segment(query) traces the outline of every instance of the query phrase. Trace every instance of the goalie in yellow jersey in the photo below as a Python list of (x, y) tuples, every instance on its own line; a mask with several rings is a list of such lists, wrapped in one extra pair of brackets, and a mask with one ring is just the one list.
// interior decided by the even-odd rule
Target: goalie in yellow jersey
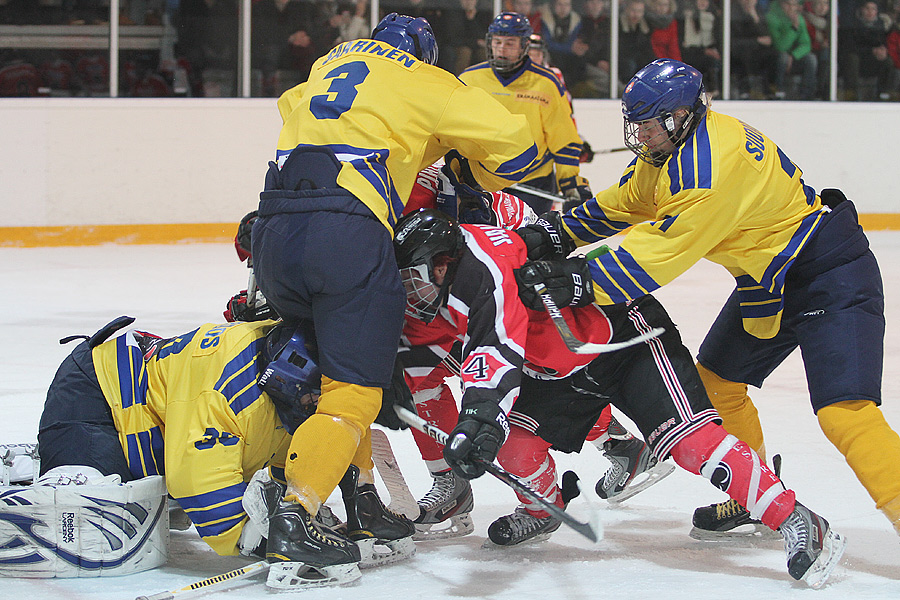
[[(207, 324), (168, 340), (133, 328), (107, 342), (108, 337), (135, 321), (130, 317), (120, 317), (78, 346), (61, 365), (48, 392), (38, 434), (42, 478), (59, 473), (70, 479), (83, 472), (115, 478), (125, 484), (163, 475), (169, 494), (185, 511), (201, 537), (219, 554), (271, 555), (283, 552), (287, 532), (301, 524), (296, 514), (283, 509), (284, 465), (293, 432), (315, 412), (321, 379), (310, 324), (293, 327), (269, 320), (245, 323)], [(328, 528), (339, 524), (327, 508), (301, 525), (314, 531), (302, 575), (275, 580), (270, 585), (280, 589), (348, 582), (359, 576), (359, 567), (383, 565), (413, 554), (412, 522), (385, 509), (375, 490), (370, 456), (360, 456), (339, 482), (348, 519), (340, 534)], [(69, 551), (61, 540), (55, 552), (45, 543), (40, 552), (55, 560), (74, 554), (83, 572), (87, 555)], [(102, 540), (97, 544), (106, 572), (113, 566)], [(136, 558), (147, 555), (145, 550), (128, 548)], [(86, 486), (81, 494), (91, 496)]]
[(450, 73), (434, 66), (439, 50), (428, 21), (391, 13), (373, 30), (373, 39), (352, 40), (338, 45), (313, 65), (308, 81), (285, 92), (277, 102), (284, 123), (278, 139), (275, 162), (270, 164), (250, 239), (256, 281), (269, 306), (288, 324), (310, 319), (314, 324), (322, 373), (322, 393), (317, 410), (293, 435), (285, 469), (289, 506), (278, 511), (297, 519), (278, 554), (270, 552), (269, 580), (298, 576), (307, 556), (306, 543), (316, 535), (307, 525), (352, 463), (358, 465), (360, 453), (370, 454), (369, 428), (381, 408), (383, 390), (390, 386), (407, 301), (392, 243), (393, 228), (404, 209), (419, 171), (444, 155), (455, 174), (468, 184), (495, 191), (524, 179), (540, 162), (524, 116), (512, 114), (483, 90), (467, 86)]
[[(825, 435), (843, 455), (866, 490), (900, 534), (900, 439), (880, 412), (885, 322), (882, 282), (878, 266), (852, 203), (836, 188), (816, 191), (804, 182), (802, 170), (769, 138), (741, 120), (710, 110), (699, 71), (681, 62), (662, 58), (641, 69), (627, 85), (622, 97), (626, 143), (637, 155), (617, 183), (562, 216), (559, 227), (532, 228), (534, 254), (543, 243), (548, 249), (556, 229), (576, 245), (589, 244), (632, 226), (617, 249), (589, 263), (598, 304), (630, 302), (675, 279), (702, 258), (723, 265), (736, 280), (736, 286), (698, 350), (698, 371), (726, 430), (765, 457), (762, 431), (756, 409), (747, 394), (748, 384), (757, 387), (799, 346), (802, 353), (812, 408)], [(753, 507), (732, 502), (695, 511), (693, 535), (706, 539), (755, 522)]]

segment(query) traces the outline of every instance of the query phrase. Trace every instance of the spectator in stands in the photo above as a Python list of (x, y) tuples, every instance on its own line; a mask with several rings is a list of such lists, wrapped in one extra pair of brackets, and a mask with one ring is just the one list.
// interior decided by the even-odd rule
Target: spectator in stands
[(894, 67), (887, 48), (887, 36), (891, 28), (890, 17), (879, 13), (879, 7), (875, 0), (862, 0), (849, 27), (842, 32), (839, 47), (843, 77), (847, 91), (859, 93), (860, 77), (876, 77), (876, 92), (879, 100), (888, 100), (893, 86)]
[[(486, 60), (485, 46), (486, 48), (485, 35), (493, 17), (490, 11), (479, 9), (477, 0), (458, 0), (459, 5), (457, 9), (448, 12), (446, 19), (446, 42), (453, 51), (455, 57), (452, 72), (458, 76), (466, 67)], [(447, 46), (440, 46), (442, 49)]]
[(788, 75), (800, 74), (801, 78), (799, 93), (802, 100), (813, 100), (816, 92), (817, 70), (818, 63), (816, 56), (812, 52), (811, 40), (803, 17), (799, 0), (780, 0), (771, 5), (766, 15), (774, 46), (779, 52), (776, 73), (776, 98), (781, 99), (786, 97), (787, 87), (786, 87)]
[(678, 23), (675, 17), (676, 5), (674, 0), (648, 0), (645, 13), (645, 17), (651, 29), (650, 40), (656, 58), (668, 58), (683, 61), (679, 43)]
[(262, 96), (278, 96), (287, 89), (307, 79), (312, 64), (319, 55), (310, 36), (311, 24), (311, 4), (297, 0), (257, 0), (252, 6), (251, 63), (253, 69), (259, 69), (262, 73)]
[(512, 11), (526, 16), (531, 24), (532, 28), (535, 33), (541, 34), (542, 30), (542, 11), (535, 6), (533, 0), (512, 0)]
[(584, 59), (585, 66), (584, 76), (581, 83), (574, 87), (573, 93), (580, 97), (610, 97), (610, 24), (608, 11), (609, 5), (608, 0), (585, 0), (583, 11), (581, 15), (581, 30), (573, 45), (573, 52)]
[(339, 33), (336, 44), (342, 43), (346, 41), (369, 38), (371, 33), (371, 29), (368, 17), (368, 0), (357, 0), (354, 2), (345, 2), (337, 5), (337, 11), (333, 19), (334, 26), (338, 29)]
[(238, 36), (238, 4), (236, 0), (181, 0), (178, 50), (187, 60), (191, 68), (192, 86), (193, 96), (234, 96), (236, 92), (236, 83)]
[(721, 19), (711, 6), (710, 0), (687, 0), (687, 4), (682, 14), (680, 26), (681, 36), (680, 43), (683, 61), (697, 69), (702, 74), (705, 87), (711, 97), (718, 97), (720, 90), (721, 56), (719, 48), (721, 37)]
[(645, 5), (644, 0), (627, 0), (620, 16), (619, 31), (619, 56), (618, 73), (620, 89), (628, 82), (638, 70), (656, 59), (650, 37), (651, 29), (645, 17)]
[(900, 78), (900, 0), (893, 0), (891, 15), (892, 19), (892, 27), (886, 38), (886, 46), (890, 57), (894, 66), (894, 79), (895, 87)]
[(818, 64), (817, 87), (817, 97), (821, 99), (827, 99), (830, 70), (830, 0), (807, 0), (803, 9), (803, 14), (811, 41), (812, 52), (816, 55)]
[(572, 0), (551, 0), (551, 5), (543, 11), (541, 35), (549, 50), (551, 62), (560, 69), (569, 85), (575, 85), (583, 79), (584, 61), (582, 57), (575, 54), (573, 50), (573, 46), (580, 32), (581, 26), (580, 16), (572, 10)]
[(740, 98), (751, 97), (751, 80), (759, 79), (763, 88), (752, 91), (757, 99), (762, 99), (775, 84), (775, 76), (778, 58), (778, 51), (773, 45), (767, 22), (758, 7), (757, 0), (735, 0), (732, 5), (732, 71), (738, 84)]

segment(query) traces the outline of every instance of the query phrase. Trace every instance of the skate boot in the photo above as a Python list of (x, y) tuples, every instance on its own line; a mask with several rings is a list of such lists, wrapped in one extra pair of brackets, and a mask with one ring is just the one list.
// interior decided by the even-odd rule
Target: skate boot
[[(723, 502), (697, 508), (694, 512), (692, 520), (693, 527), (689, 534), (692, 538), (703, 541), (725, 541), (740, 538), (754, 538), (760, 540), (779, 539), (779, 534), (757, 520), (751, 518), (750, 513), (733, 499)], [(775, 474), (780, 477), (781, 465), (781, 455), (775, 455), (772, 459)]]
[(512, 514), (503, 516), (494, 521), (489, 527), (488, 531), (489, 541), (498, 546), (506, 547), (528, 542), (539, 542), (548, 539), (552, 533), (560, 527), (562, 522), (553, 516), (542, 518), (537, 517), (528, 512), (523, 506), (519, 506)]
[(602, 444), (601, 450), (612, 464), (597, 483), (595, 489), (598, 496), (612, 503), (619, 503), (650, 487), (674, 471), (674, 466), (665, 462), (659, 463), (644, 441), (636, 437), (625, 439), (611, 438)]
[(334, 533), (323, 531), (301, 504), (281, 500), (269, 520), (269, 535), (266, 546), (266, 560), (271, 563), (266, 585), (274, 590), (285, 591), (344, 584), (358, 579), (361, 575), (358, 566), (360, 559), (360, 550), (353, 542)]
[(358, 545), (361, 554), (360, 569), (390, 564), (411, 557), (415, 552), (415, 545), (412, 537), (415, 532), (415, 527), (409, 519), (386, 508), (378, 496), (375, 486), (369, 483), (358, 486), (359, 469), (352, 464), (339, 484), (347, 514), (347, 537)]
[[(459, 477), (450, 470), (442, 473), (432, 474), (434, 481), (431, 489), (418, 503), (420, 514), (415, 520), (416, 533), (414, 540), (428, 540), (452, 538), (467, 535), (474, 530), (470, 514), (474, 506), (474, 499), (469, 481)], [(446, 524), (441, 528), (434, 528), (438, 523)]]
[(798, 502), (793, 511), (780, 527), (779, 531), (783, 536), (789, 574), (796, 580), (801, 580), (814, 589), (821, 588), (839, 561), (845, 549), (846, 538), (832, 529), (827, 521)]

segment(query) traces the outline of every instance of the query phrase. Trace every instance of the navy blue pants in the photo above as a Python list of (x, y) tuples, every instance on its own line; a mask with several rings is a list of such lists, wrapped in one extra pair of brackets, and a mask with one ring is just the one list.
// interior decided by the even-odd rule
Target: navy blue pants
[(38, 443), (41, 462), (40, 470), (42, 475), (54, 467), (70, 465), (84, 465), (94, 467), (105, 475), (119, 474), (123, 482), (133, 480), (115, 427), (110, 408), (104, 397), (97, 378), (88, 342), (83, 342), (76, 347), (60, 366), (48, 391), (39, 426)]
[(727, 380), (761, 387), (767, 376), (799, 346), (801, 350), (813, 410), (844, 400), (871, 400), (880, 405), (885, 323), (882, 281), (877, 262), (858, 223), (855, 209), (850, 201), (844, 201), (833, 210), (787, 274), (784, 292), (784, 309), (779, 333), (773, 339), (760, 339), (750, 335), (743, 329), (737, 290), (731, 294), (699, 349), (698, 361), (717, 375)]
[(287, 323), (312, 319), (315, 328), (320, 367), (324, 375), (338, 381), (370, 387), (389, 388), (403, 323), (406, 297), (400, 278), (390, 232), (361, 201), (334, 183), (339, 165), (332, 155), (295, 149), (280, 170), (271, 164), (265, 191), (261, 195), (259, 217), (252, 229), (252, 252), (257, 283), (269, 303)]

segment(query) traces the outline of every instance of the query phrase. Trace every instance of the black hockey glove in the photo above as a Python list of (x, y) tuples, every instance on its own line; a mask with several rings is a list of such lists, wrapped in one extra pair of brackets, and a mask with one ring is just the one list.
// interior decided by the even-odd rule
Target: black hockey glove
[(247, 290), (242, 290), (228, 301), (223, 315), (227, 322), (250, 322), (271, 319), (279, 319), (277, 313), (267, 304), (252, 307), (248, 305), (248, 294)]
[(463, 406), (456, 426), (451, 432), (443, 453), (445, 460), (456, 474), (466, 479), (475, 479), (486, 472), (486, 463), (492, 463), (509, 433), (509, 425), (505, 415), (498, 405), (489, 402)]
[(543, 261), (529, 262), (514, 271), (519, 288), (519, 296), (525, 306), (538, 311), (544, 311), (545, 307), (541, 298), (534, 289), (535, 284), (543, 283), (556, 307), (582, 307), (592, 303), (594, 299), (593, 284), (587, 261), (580, 257), (558, 261)]
[(400, 406), (416, 414), (416, 411), (412, 394), (405, 380), (403, 368), (399, 360), (395, 360), (394, 370), (392, 375), (391, 386), (383, 391), (382, 404), (379, 414), (375, 419), (375, 423), (393, 430), (407, 429), (409, 425), (400, 419), (394, 410), (394, 406)]
[(258, 217), (258, 211), (254, 210), (243, 217), (240, 222), (234, 242), (236, 251), (242, 263), (251, 257), (251, 235), (252, 225)]
[(550, 211), (538, 217), (537, 222), (515, 230), (525, 243), (529, 260), (549, 260), (566, 258), (575, 248), (574, 242), (563, 231), (560, 212)]
[(582, 149), (579, 158), (579, 163), (589, 163), (593, 161), (595, 154), (587, 140), (582, 140)]

